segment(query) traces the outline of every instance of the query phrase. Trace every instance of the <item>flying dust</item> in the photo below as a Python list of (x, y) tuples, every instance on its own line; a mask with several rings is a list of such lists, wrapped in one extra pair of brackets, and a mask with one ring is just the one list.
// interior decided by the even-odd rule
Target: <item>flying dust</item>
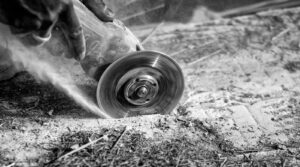
[(9, 28), (1, 23), (0, 27), (1, 41), (1, 45), (8, 47), (12, 53), (11, 57), (14, 63), (22, 66), (31, 74), (39, 80), (46, 82), (50, 82), (54, 86), (65, 93), (70, 97), (77, 103), (87, 110), (103, 118), (112, 118), (103, 111), (94, 103), (92, 99), (87, 96), (83, 91), (77, 87), (72, 79), (70, 74), (63, 74), (65, 75), (60, 74), (56, 67), (52, 64), (41, 57), (52, 56), (47, 50), (42, 47), (31, 47), (29, 48), (25, 46), (19, 41), (17, 37), (11, 34)]

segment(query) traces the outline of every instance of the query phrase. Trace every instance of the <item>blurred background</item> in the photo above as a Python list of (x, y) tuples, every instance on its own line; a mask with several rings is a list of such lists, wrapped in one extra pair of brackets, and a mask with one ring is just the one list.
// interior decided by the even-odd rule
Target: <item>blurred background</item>
[(164, 22), (178, 22), (182, 23), (195, 22), (204, 22), (215, 19), (225, 17), (231, 17), (243, 15), (252, 14), (261, 11), (284, 8), (296, 7), (300, 5), (300, 0), (105, 0), (107, 5), (115, 12), (117, 18), (123, 21), (127, 26), (146, 25)]

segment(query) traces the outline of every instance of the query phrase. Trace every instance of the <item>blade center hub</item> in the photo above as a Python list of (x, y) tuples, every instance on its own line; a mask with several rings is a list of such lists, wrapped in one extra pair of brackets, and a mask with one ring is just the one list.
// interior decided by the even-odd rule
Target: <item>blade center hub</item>
[(158, 92), (158, 84), (156, 79), (149, 75), (140, 75), (142, 76), (137, 76), (129, 81), (126, 86), (124, 94), (125, 98), (130, 104), (137, 105), (144, 105), (150, 103), (156, 96)]
[(148, 91), (147, 87), (143, 86), (137, 89), (137, 93), (138, 97), (142, 98), (146, 97), (149, 91)]

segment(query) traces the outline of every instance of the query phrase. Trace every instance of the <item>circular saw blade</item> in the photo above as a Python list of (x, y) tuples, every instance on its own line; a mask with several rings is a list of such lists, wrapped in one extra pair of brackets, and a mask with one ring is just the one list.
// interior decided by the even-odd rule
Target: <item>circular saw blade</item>
[(175, 108), (183, 93), (184, 87), (184, 78), (180, 67), (176, 62), (166, 55), (158, 52), (150, 51), (139, 51), (123, 57), (111, 64), (102, 75), (97, 88), (97, 100), (99, 107), (110, 115), (115, 118), (119, 118), (142, 115), (159, 114), (168, 114)]

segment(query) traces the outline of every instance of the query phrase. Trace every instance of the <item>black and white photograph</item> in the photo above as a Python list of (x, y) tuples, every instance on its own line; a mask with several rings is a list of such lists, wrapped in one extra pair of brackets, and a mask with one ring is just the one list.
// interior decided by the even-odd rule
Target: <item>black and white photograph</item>
[(295, 0), (0, 0), (0, 167), (175, 167), (300, 167), (300, 0)]

